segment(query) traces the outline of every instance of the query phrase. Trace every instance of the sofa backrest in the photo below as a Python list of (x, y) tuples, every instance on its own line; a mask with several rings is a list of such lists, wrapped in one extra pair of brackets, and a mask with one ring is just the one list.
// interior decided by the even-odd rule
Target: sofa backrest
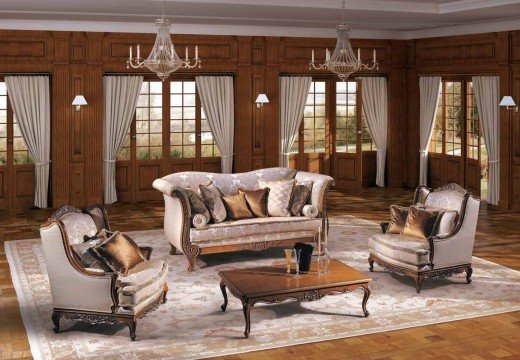
[(189, 188), (197, 189), (199, 185), (206, 185), (212, 182), (221, 190), (224, 195), (230, 195), (237, 194), (239, 188), (250, 190), (258, 188), (258, 180), (276, 180), (293, 179), (297, 171), (281, 167), (267, 168), (244, 173), (228, 174), (201, 172), (181, 172), (170, 174), (161, 179), (171, 183), (176, 188)]

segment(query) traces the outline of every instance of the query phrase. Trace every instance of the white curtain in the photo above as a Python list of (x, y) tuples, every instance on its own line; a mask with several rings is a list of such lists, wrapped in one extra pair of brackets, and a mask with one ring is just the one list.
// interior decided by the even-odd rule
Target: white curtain
[(489, 171), (488, 188), (488, 203), (494, 205), (498, 205), (499, 199), (499, 187), (500, 183), (499, 170), (499, 131), (500, 127), (499, 110), (499, 76), (475, 76), (472, 78), (476, 101), (485, 144), (488, 154)]
[(420, 164), (419, 185), (427, 185), (428, 161), (428, 147), (432, 134), (436, 115), (439, 96), (439, 92), (441, 83), (441, 77), (420, 77), (419, 81), (420, 95)]
[(387, 85), (386, 78), (382, 77), (362, 77), (362, 108), (372, 138), (375, 144), (377, 151), (377, 164), (376, 185), (380, 187), (385, 187), (385, 169), (387, 142), (388, 105), (387, 98)]
[(103, 130), (104, 136), (104, 204), (110, 204), (117, 201), (116, 186), (116, 158), (123, 144), (124, 139), (130, 128), (134, 115), (143, 80), (143, 76), (104, 76), (104, 126)]
[(281, 77), (280, 82), (280, 166), (284, 167), (288, 167), (289, 163), (289, 153), (291, 148), (298, 133), (299, 128), (303, 118), (306, 103), (312, 79), (312, 77), (300, 77), (293, 76), (289, 77)]
[(27, 146), (30, 155), (35, 163), (35, 183), (36, 181), (34, 206), (45, 209), (48, 205), (48, 196), (50, 161), (50, 143), (51, 139), (50, 130), (51, 126), (50, 111), (51, 106), (50, 101), (50, 82), (48, 76), (6, 76), (5, 79), (7, 90), (14, 114), (16, 116), (22, 136)]
[(229, 76), (200, 76), (196, 78), (196, 84), (201, 102), (205, 112), (209, 125), (210, 129), (221, 154), (221, 165), (222, 173), (231, 173), (233, 165), (234, 131), (234, 92), (233, 77)]

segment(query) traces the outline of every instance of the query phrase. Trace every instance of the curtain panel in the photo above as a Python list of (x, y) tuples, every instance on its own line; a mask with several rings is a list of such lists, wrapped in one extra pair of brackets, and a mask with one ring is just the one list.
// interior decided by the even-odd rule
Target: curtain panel
[(201, 102), (205, 112), (209, 125), (210, 129), (221, 154), (221, 165), (222, 173), (231, 173), (233, 168), (234, 132), (234, 88), (233, 77), (229, 76), (200, 76), (196, 78), (196, 84)]
[(361, 77), (362, 87), (362, 109), (366, 119), (369, 131), (376, 147), (377, 153), (377, 164), (376, 185), (380, 187), (385, 187), (385, 170), (387, 143), (388, 106), (387, 95), (387, 83), (386, 78), (382, 77)]
[(284, 167), (288, 167), (290, 150), (298, 133), (299, 128), (303, 119), (305, 107), (310, 88), (312, 77), (303, 77), (292, 76), (288, 77), (281, 77), (280, 82), (280, 166)]
[(433, 131), (439, 97), (439, 92), (441, 84), (441, 77), (436, 76), (434, 77), (420, 77), (419, 81), (420, 95), (420, 158), (419, 156), (420, 164), (419, 185), (427, 185), (428, 165), (428, 150), (429, 144)]
[(50, 98), (50, 80), (48, 76), (6, 76), (5, 79), (7, 90), (14, 114), (17, 118), (22, 136), (27, 146), (30, 155), (35, 163), (35, 194), (34, 205), (40, 208), (44, 208), (48, 207), (48, 196), (50, 165), (50, 158), (51, 126), (50, 111), (51, 107)]
[(500, 179), (499, 175), (500, 167), (499, 131), (500, 127), (499, 106), (500, 97), (499, 76), (474, 76), (472, 79), (474, 85), (475, 97), (484, 141), (488, 155), (489, 170), (488, 187), (488, 203), (494, 205), (498, 205), (499, 199), (499, 193)]
[(143, 80), (143, 76), (104, 76), (104, 119), (103, 130), (104, 136), (103, 140), (104, 146), (104, 204), (110, 204), (117, 201), (116, 186), (116, 162), (117, 156), (123, 144), (125, 136), (129, 130), (133, 119)]

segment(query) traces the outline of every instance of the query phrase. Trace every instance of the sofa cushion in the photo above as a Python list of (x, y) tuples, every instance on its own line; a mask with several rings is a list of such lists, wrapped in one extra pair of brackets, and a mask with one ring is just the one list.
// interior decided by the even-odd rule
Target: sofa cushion
[(370, 251), (377, 255), (382, 255), (386, 258), (395, 260), (396, 262), (400, 262), (421, 267), (430, 263), (429, 255), (430, 253), (428, 240), (396, 234), (376, 234), (369, 237), (368, 246)]
[(212, 182), (208, 185), (200, 185), (199, 188), (200, 191), (205, 204), (209, 211), (211, 216), (211, 220), (215, 223), (219, 223), (225, 220), (227, 216), (226, 209), (223, 202), (221, 198), (222, 194), (220, 190)]
[(428, 206), (417, 203), (416, 206), (425, 210), (432, 211), (436, 211), (440, 212), (437, 227), (434, 231), (433, 235), (441, 236), (445, 236), (451, 233), (455, 227), (457, 223), (459, 216), (458, 212), (454, 210), (446, 210)]
[(77, 212), (72, 212), (64, 215), (60, 218), (64, 225), (69, 241), (69, 245), (79, 244), (83, 243), (85, 234), (90, 237), (97, 235), (98, 229), (91, 215), (83, 213)]
[(154, 259), (156, 260), (145, 261), (139, 264), (129, 271), (126, 276), (117, 276), (116, 285), (118, 289), (118, 296), (119, 306), (126, 307), (135, 307), (155, 294), (163, 289), (167, 281), (168, 267), (167, 261), (162, 259)]
[(388, 228), (387, 233), (392, 234), (400, 234), (403, 230), (406, 224), (408, 213), (409, 207), (403, 207), (395, 205), (390, 205), (390, 211), (391, 219)]
[(285, 180), (271, 181), (259, 180), (259, 188), (269, 188), (268, 201), (267, 207), (268, 209), (268, 215), (276, 217), (283, 216), (291, 216), (289, 209), (290, 202), (293, 188), (295, 184), (296, 180)]
[(97, 257), (92, 254), (89, 249), (100, 244), (105, 239), (101, 238), (95, 238), (80, 244), (76, 244), (71, 246), (72, 249), (77, 256), (77, 257), (85, 268), (93, 269), (97, 269), (107, 273), (113, 271), (102, 261)]
[(269, 217), (265, 218), (256, 218), (233, 221), (228, 221), (217, 224), (211, 224), (204, 229), (190, 229), (190, 241), (201, 246), (205, 243), (216, 240), (244, 238), (254, 236), (265, 237), (267, 242), (268, 235), (279, 233), (283, 235), (285, 233), (301, 231), (311, 233), (310, 237), (317, 232), (322, 223), (322, 219), (310, 219), (306, 217)]
[(408, 213), (405, 226), (403, 229), (402, 234), (406, 236), (410, 236), (419, 238), (426, 239), (433, 235), (436, 230), (438, 222), (440, 212), (436, 211), (430, 211), (421, 209), (415, 206), (410, 206)]
[(446, 210), (452, 210), (456, 211), (460, 214), (464, 200), (464, 194), (454, 190), (443, 190), (431, 192), (426, 198), (424, 204), (429, 207), (439, 208)]
[(186, 188), (185, 191), (189, 201), (191, 210), (191, 216), (193, 217), (198, 214), (202, 214), (204, 216), (208, 219), (210, 219), (210, 213), (204, 202), (204, 201), (201, 195), (196, 191), (190, 188)]

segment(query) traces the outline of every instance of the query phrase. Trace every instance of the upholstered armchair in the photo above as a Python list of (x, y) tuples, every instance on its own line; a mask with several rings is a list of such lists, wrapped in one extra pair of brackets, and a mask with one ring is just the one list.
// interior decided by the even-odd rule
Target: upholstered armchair
[(150, 260), (152, 247), (140, 247), (142, 253), (148, 260), (137, 264), (125, 277), (113, 272), (85, 266), (73, 249), (74, 245), (83, 244), (85, 235), (90, 237), (96, 235), (102, 228), (110, 230), (107, 214), (102, 206), (96, 206), (82, 210), (68, 206), (61, 206), (40, 229), (53, 301), (53, 310), (52, 319), (55, 326), (54, 330), (57, 334), (60, 329), (60, 319), (65, 318), (92, 323), (123, 323), (129, 326), (131, 339), (135, 341), (137, 320), (158, 307), (160, 303), (166, 301), (168, 264), (162, 259)]
[(446, 232), (432, 236), (425, 240), (397, 234), (387, 234), (388, 223), (381, 223), (382, 234), (377, 234), (370, 237), (368, 244), (370, 254), (368, 259), (370, 271), (373, 271), (374, 262), (393, 273), (411, 277), (415, 280), (417, 294), (421, 291), (421, 284), (424, 279), (446, 277), (465, 272), (467, 284), (471, 283), (472, 268), (471, 264), (480, 200), (457, 184), (449, 184), (435, 190), (422, 186), (416, 188), (414, 204), (419, 204), (432, 208), (448, 211), (456, 211), (457, 215), (453, 224)]

